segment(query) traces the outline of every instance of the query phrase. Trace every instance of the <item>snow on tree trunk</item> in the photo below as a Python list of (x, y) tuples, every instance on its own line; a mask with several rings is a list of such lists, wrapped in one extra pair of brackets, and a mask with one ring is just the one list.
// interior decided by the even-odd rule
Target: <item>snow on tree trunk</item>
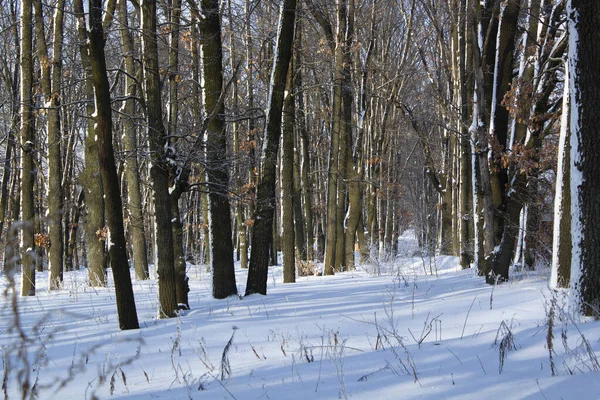
[[(550, 287), (568, 287), (570, 279), (571, 247), (570, 178), (569, 180), (570, 149), (569, 142), (570, 138), (569, 121), (569, 106), (570, 100), (569, 93), (569, 84), (564, 85), (560, 136), (559, 139), (558, 160), (554, 206), (554, 215), (552, 263), (550, 283)], [(568, 65), (565, 72), (565, 82), (569, 81)]]
[(587, 315), (597, 315), (600, 304), (600, 231), (600, 209), (597, 204), (597, 200), (600, 196), (600, 183), (597, 178), (597, 172), (600, 168), (600, 113), (597, 108), (600, 103), (600, 91), (598, 84), (600, 77), (598, 62), (600, 55), (600, 2), (585, 0), (568, 0), (567, 5), (567, 12), (569, 36), (569, 87), (571, 99), (570, 127), (571, 133), (571, 161), (570, 165), (571, 181), (572, 231), (571, 299), (572, 312), (580, 311)]

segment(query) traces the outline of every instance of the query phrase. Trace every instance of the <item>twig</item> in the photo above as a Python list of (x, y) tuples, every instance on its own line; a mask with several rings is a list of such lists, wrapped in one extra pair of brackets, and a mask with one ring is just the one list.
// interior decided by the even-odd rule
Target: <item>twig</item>
[(465, 332), (466, 325), (470, 312), (477, 297), (477, 295), (476, 295), (471, 304), (466, 315), (461, 334), (461, 338), (460, 338), (462, 341), (464, 334), (464, 330)]

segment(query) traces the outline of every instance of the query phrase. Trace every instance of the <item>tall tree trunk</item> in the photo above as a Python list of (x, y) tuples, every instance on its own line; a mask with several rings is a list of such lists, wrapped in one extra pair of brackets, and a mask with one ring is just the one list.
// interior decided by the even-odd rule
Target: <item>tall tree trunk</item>
[[(308, 261), (311, 262), (315, 260), (314, 247), (313, 207), (312, 197), (313, 185), (311, 177), (311, 164), (309, 146), (309, 133), (306, 127), (304, 100), (304, 93), (300, 93), (298, 97), (298, 109), (300, 114), (299, 119), (299, 129), (301, 136), (301, 157), (300, 178), (302, 190), (303, 209), (305, 228), (307, 256)], [(301, 75), (303, 70), (299, 70), (299, 72), (296, 76), (297, 83), (296, 87), (302, 87)]]
[[(339, 0), (337, 4), (337, 37), (330, 37), (330, 48), (334, 46), (334, 80), (330, 151), (329, 156), (327, 191), (327, 214), (325, 256), (323, 274), (332, 275), (343, 263), (342, 257), (343, 253), (343, 239), (338, 238), (338, 234), (343, 233), (343, 211), (345, 204), (345, 196), (342, 192), (340, 185), (340, 178), (344, 179), (344, 172), (346, 168), (345, 158), (346, 150), (344, 89), (347, 82), (345, 79), (346, 43), (347, 17), (347, 0)], [(339, 160), (344, 160), (343, 165)], [(342, 246), (340, 251), (339, 242)]]
[[(105, 272), (107, 258), (105, 253), (104, 242), (100, 240), (100, 235), (105, 225), (104, 196), (98, 156), (98, 143), (95, 137), (94, 128), (94, 122), (89, 118), (87, 126), (87, 136), (85, 140), (85, 168), (80, 178), (82, 185), (85, 189), (85, 201), (86, 215), (84, 227), (87, 247), (88, 275), (88, 284), (93, 287), (104, 287), (106, 283)], [(83, 66), (86, 72), (85, 95), (88, 100), (86, 110), (88, 117), (92, 116), (94, 112), (94, 106), (92, 100), (94, 96), (91, 75), (91, 64), (89, 50), (86, 45), (88, 37), (83, 0), (74, 0), (74, 11), (78, 21), (77, 27), (80, 44), (80, 54)]]
[(49, 238), (50, 242), (49, 251), (49, 290), (59, 289), (62, 285), (63, 279), (63, 255), (64, 251), (63, 238), (62, 216), (64, 207), (64, 197), (62, 187), (61, 133), (60, 112), (62, 69), (63, 21), (65, 1), (61, 0), (57, 2), (53, 22), (53, 59), (49, 59), (45, 36), (44, 19), (41, 0), (36, 0), (34, 4), (36, 24), (36, 34), (38, 59), (43, 60), (40, 64), (42, 70), (41, 77), (41, 82), (47, 109), (48, 176), (48, 190), (47, 194)]
[(34, 163), (35, 138), (32, 91), (33, 87), (33, 77), (32, 30), (33, 26), (32, 5), (32, 0), (21, 0), (21, 14), (20, 25), (21, 41), (21, 57), (20, 61), (21, 77), (21, 114), (20, 129), (22, 153), (21, 160), (21, 219), (22, 223), (21, 244), (21, 261), (22, 273), (21, 296), (35, 296), (35, 270), (34, 219), (35, 210), (34, 201), (34, 186), (37, 172)]
[(123, 219), (123, 210), (112, 142), (112, 121), (111, 100), (104, 51), (104, 32), (102, 24), (103, 7), (102, 0), (89, 0), (90, 20), (89, 44), (95, 105), (95, 134), (98, 139), (98, 156), (105, 198), (107, 229), (106, 239), (109, 249), (110, 261), (114, 280), (119, 323), (119, 329), (126, 330), (139, 328), (127, 255)]
[(136, 70), (134, 62), (134, 53), (133, 42), (129, 28), (127, 8), (127, 0), (119, 0), (117, 17), (120, 27), (119, 31), (124, 60), (125, 73), (125, 93), (126, 99), (122, 107), (123, 141), (124, 149), (127, 155), (125, 163), (125, 171), (127, 183), (128, 201), (128, 211), (130, 219), (133, 253), (133, 261), (136, 279), (144, 280), (149, 278), (146, 238), (140, 183), (138, 156), (138, 145), (136, 124), (134, 119), (136, 111), (135, 102), (138, 83), (136, 79)]
[(255, 221), (252, 233), (252, 241), (251, 254), (246, 291), (246, 295), (257, 293), (266, 295), (267, 291), (268, 259), (268, 248), (269, 238), (272, 237), (275, 205), (275, 185), (277, 156), (281, 131), (282, 112), (287, 73), (292, 55), (292, 46), (294, 38), (294, 33), (296, 9), (296, 0), (285, 0), (282, 4), (280, 12), (280, 18), (273, 71), (270, 88), (269, 103), (262, 158), (261, 178), (258, 188)]
[[(251, 0), (244, 0), (245, 24), (246, 60), (247, 77), (246, 79), (247, 97), (247, 109), (254, 109), (254, 60), (251, 17), (252, 5)], [(253, 219), (255, 212), (255, 202), (252, 200), (256, 193), (256, 189), (258, 181), (258, 175), (256, 167), (256, 139), (257, 127), (254, 119), (249, 117), (247, 126), (248, 160), (249, 158), (248, 171), (249, 189), (247, 195), (251, 200), (248, 205), (248, 215)], [(246, 246), (251, 247), (252, 228), (252, 224), (248, 224), (247, 229)], [(248, 268), (248, 259), (245, 264), (241, 263), (243, 268)]]
[[(241, 149), (240, 145), (242, 141), (240, 133), (241, 124), (236, 121), (232, 122), (233, 138), (233, 149), (234, 157), (233, 174), (236, 180), (236, 190), (240, 195), (234, 206), (235, 214), (235, 235), (234, 239), (237, 243), (236, 249), (237, 251), (237, 258), (240, 262), (240, 266), (244, 269), (248, 268), (248, 254), (246, 228), (244, 213), (244, 205), (241, 199), (245, 194), (241, 193), (243, 183), (240, 165), (241, 155)], [(233, 25), (234, 22), (231, 5), (231, 0), (227, 1), (227, 9), (229, 21), (228, 31), (229, 35), (230, 57), (230, 67), (232, 71), (236, 71), (236, 44)], [(238, 85), (238, 79), (236, 76), (232, 83), (232, 107), (235, 113), (239, 111), (239, 103), (238, 98), (239, 94)]]
[(204, 85), (204, 103), (208, 117), (206, 140), (206, 173), (209, 186), (209, 212), (210, 256), (213, 290), (213, 298), (222, 299), (237, 293), (234, 267), (231, 220), (231, 214), (228, 196), (229, 173), (226, 161), (227, 151), (225, 137), (224, 104), (222, 99), (223, 87), (222, 47), (219, 2), (215, 0), (201, 0), (202, 13), (205, 17), (200, 24), (201, 29)]
[(492, 198), (491, 178), (488, 163), (488, 157), (490, 150), (487, 128), (489, 123), (487, 114), (485, 77), (484, 72), (486, 58), (479, 46), (481, 39), (477, 31), (483, 32), (487, 25), (480, 21), (482, 17), (477, 10), (471, 18), (479, 18), (479, 26), (474, 22), (471, 26), (474, 31), (472, 35), (473, 41), (473, 60), (474, 94), (472, 124), (470, 128), (474, 154), (477, 160), (474, 170), (478, 173), (476, 182), (474, 179), (474, 209), (476, 225), (482, 214), (483, 234), (476, 240), (476, 245), (481, 245), (481, 249), (476, 249), (477, 254), (476, 261), (479, 274), (487, 277), (490, 270), (495, 243), (494, 228), (494, 208)]
[[(302, 158), (301, 154), (302, 144), (301, 136), (305, 121), (304, 120), (303, 109), (300, 109), (300, 104), (302, 104), (303, 94), (301, 69), (302, 31), (302, 18), (297, 18), (296, 23), (293, 56), (291, 68), (292, 82), (293, 89), (290, 91), (294, 97), (294, 109), (293, 120), (296, 127), (293, 142), (293, 197), (295, 242), (298, 255), (302, 261), (307, 262), (307, 235), (305, 229), (306, 226), (304, 216), (302, 204), (303, 188), (301, 178), (301, 166)], [(306, 186), (305, 191), (310, 194), (310, 188)], [(295, 106), (297, 101), (298, 107)]]
[[(176, 295), (178, 309), (189, 309), (188, 294), (189, 290), (188, 279), (186, 275), (186, 265), (183, 238), (183, 226), (180, 213), (179, 202), (183, 193), (187, 190), (189, 185), (188, 180), (190, 171), (189, 166), (185, 165), (170, 179), (171, 220), (172, 226), (175, 277)], [(167, 133), (168, 137), (177, 137), (178, 131), (179, 106), (178, 91), (180, 77), (179, 72), (180, 67), (179, 59), (181, 12), (181, 0), (172, 0), (170, 7), (169, 21), (170, 25), (169, 39), (170, 43), (169, 56), (169, 103)]]
[(169, 176), (172, 172), (168, 157), (172, 148), (167, 138), (162, 118), (162, 104), (160, 84), (160, 75), (158, 60), (156, 2), (151, 0), (142, 0), (142, 43), (144, 67), (146, 110), (146, 119), (148, 126), (148, 137), (152, 166), (150, 170), (153, 192), (155, 233), (155, 257), (154, 262), (157, 268), (160, 306), (159, 316), (165, 318), (175, 317), (177, 308), (174, 261), (170, 198), (169, 191)]
[[(503, 147), (508, 146), (509, 118), (508, 109), (501, 104), (512, 80), (513, 64), (513, 59), (520, 7), (520, 1), (514, 0), (509, 0), (500, 6), (498, 34), (496, 45), (496, 57), (494, 70), (493, 93), (492, 106), (490, 112), (490, 136), (493, 136), (497, 144)], [(500, 244), (498, 250), (494, 256), (492, 271), (493, 276), (487, 281), (493, 284), (498, 276), (503, 280), (508, 280), (510, 263), (513, 258), (515, 241), (518, 233), (520, 211), (522, 207), (522, 197), (513, 190), (508, 195), (506, 189), (508, 182), (508, 168), (497, 163), (498, 155), (493, 150), (490, 162), (493, 204), (495, 209), (494, 216), (495, 220), (494, 224), (496, 237), (495, 242)], [(522, 176), (523, 184), (526, 179)], [(518, 183), (513, 181), (512, 186)]]
[(600, 308), (600, 225), (600, 210), (597, 201), (600, 196), (600, 183), (597, 177), (600, 166), (600, 116), (597, 106), (600, 102), (600, 91), (597, 84), (600, 80), (600, 70), (597, 65), (600, 54), (600, 2), (584, 0), (567, 0), (567, 9), (569, 40), (569, 84), (571, 96), (570, 128), (571, 132), (571, 183), (572, 237), (571, 292), (573, 304), (586, 315), (598, 315)]
[[(2, 251), (2, 245), (8, 246), (9, 241), (3, 239), (8, 239), (11, 223), (7, 222), (7, 235), (3, 237), (4, 227), (8, 213), (11, 195), (9, 188), (11, 181), (11, 176), (14, 181), (18, 174), (12, 174), (11, 162), (13, 157), (16, 159), (18, 152), (15, 135), (19, 128), (20, 122), (20, 98), (19, 94), (20, 56), (20, 45), (16, 47), (15, 61), (15, 66), (12, 72), (4, 74), (3, 78), (5, 87), (9, 89), (11, 94), (10, 110), (11, 124), (6, 140), (5, 157), (3, 165), (3, 169), (2, 182), (0, 188), (0, 251)], [(10, 2), (10, 20), (12, 24), (10, 30), (13, 37), (18, 41), (19, 35), (19, 28), (17, 12), (17, 1)], [(14, 273), (13, 262), (3, 259), (5, 271), (10, 269)], [(4, 247), (5, 252), (9, 247)]]
[[(563, 94), (563, 104), (561, 120), (561, 125), (558, 154), (558, 162), (554, 204), (554, 221), (553, 234), (552, 265), (550, 283), (550, 287), (555, 287), (568, 288), (570, 283), (571, 263), (572, 254), (571, 221), (570, 149), (570, 129), (569, 125), (570, 107), (570, 98), (569, 85), (565, 83)], [(569, 78), (568, 64), (565, 73), (565, 82), (569, 82)]]
[(460, 231), (460, 265), (464, 269), (469, 267), (473, 258), (472, 254), (473, 248), (473, 244), (471, 238), (471, 234), (474, 230), (472, 220), (470, 216), (472, 204), (472, 158), (470, 141), (468, 129), (469, 111), (467, 97), (467, 93), (472, 93), (472, 89), (467, 77), (467, 65), (469, 65), (469, 56), (468, 51), (471, 41), (471, 33), (470, 26), (465, 25), (468, 20), (467, 15), (466, 0), (460, 0), (459, 19), (458, 62), (458, 83), (459, 87), (458, 98), (458, 103), (460, 111), (458, 126), (461, 133), (459, 143), (460, 151), (459, 155), (460, 159), (459, 205)]
[(294, 174), (294, 132), (295, 104), (293, 90), (293, 60), (287, 74), (287, 83), (283, 106), (282, 141), (282, 161), (280, 173), (281, 177), (282, 232), (283, 276), (284, 283), (291, 283), (295, 282), (296, 273), (295, 248), (294, 209), (293, 210)]

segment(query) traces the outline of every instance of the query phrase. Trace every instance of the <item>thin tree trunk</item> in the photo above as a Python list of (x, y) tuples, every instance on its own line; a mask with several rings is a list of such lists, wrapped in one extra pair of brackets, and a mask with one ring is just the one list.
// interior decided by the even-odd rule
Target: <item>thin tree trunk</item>
[[(554, 206), (554, 221), (553, 234), (552, 265), (550, 283), (551, 287), (569, 288), (570, 281), (572, 252), (571, 221), (570, 152), (570, 129), (569, 125), (570, 105), (570, 98), (569, 85), (565, 83), (563, 94), (563, 105), (562, 112), (558, 154), (558, 161)], [(565, 82), (569, 82), (568, 64), (565, 73)]]
[[(236, 249), (237, 251), (237, 258), (240, 262), (240, 267), (244, 269), (248, 268), (248, 254), (246, 228), (244, 213), (244, 205), (240, 198), (245, 194), (240, 193), (240, 196), (235, 203), (234, 209), (235, 211), (235, 235), (234, 239), (237, 243)], [(242, 141), (240, 135), (240, 124), (235, 120), (232, 124), (233, 136), (233, 150), (234, 156), (233, 175), (236, 180), (236, 191), (240, 192), (243, 186), (242, 176), (240, 166), (241, 155), (240, 150), (240, 145)], [(233, 26), (233, 17), (231, 5), (231, 0), (227, 1), (227, 9), (229, 21), (228, 31), (229, 35), (230, 57), (230, 67), (232, 71), (236, 71), (236, 44)], [(235, 113), (239, 111), (238, 90), (238, 78), (236, 77), (232, 83), (232, 107)]]
[(124, 60), (125, 72), (125, 93), (126, 99), (123, 105), (123, 115), (122, 119), (123, 129), (123, 139), (124, 149), (127, 155), (125, 167), (128, 195), (128, 211), (130, 219), (133, 253), (133, 261), (136, 279), (144, 280), (149, 278), (146, 238), (140, 183), (138, 156), (138, 145), (136, 125), (134, 118), (136, 110), (135, 101), (137, 94), (136, 68), (134, 62), (134, 54), (133, 41), (130, 34), (127, 10), (127, 0), (119, 0), (117, 17), (120, 27), (119, 31)]
[[(305, 230), (305, 224), (302, 203), (303, 188), (301, 182), (301, 156), (302, 142), (301, 138), (304, 121), (304, 109), (299, 108), (302, 103), (303, 93), (301, 71), (302, 28), (302, 18), (296, 20), (296, 30), (294, 42), (294, 50), (291, 68), (292, 68), (292, 91), (294, 106), (293, 122), (296, 127), (293, 139), (293, 197), (295, 241), (297, 252), (300, 259), (305, 262), (307, 261), (307, 236)], [(310, 194), (310, 188), (306, 187), (305, 190)], [(298, 107), (295, 106), (297, 101)]]
[(63, 279), (63, 258), (64, 252), (62, 218), (64, 206), (64, 199), (62, 187), (61, 132), (60, 113), (60, 105), (61, 93), (60, 88), (62, 76), (63, 13), (65, 2), (61, 0), (57, 2), (53, 22), (53, 60), (49, 59), (45, 36), (44, 20), (41, 0), (36, 0), (34, 4), (36, 24), (36, 33), (38, 58), (44, 61), (39, 64), (42, 70), (41, 77), (42, 88), (46, 102), (47, 114), (48, 169), (48, 190), (47, 194), (49, 238), (50, 242), (49, 251), (49, 290), (59, 289), (62, 285)]
[(287, 76), (286, 92), (283, 105), (282, 144), (281, 188), (282, 206), (282, 241), (283, 263), (283, 277), (284, 283), (291, 283), (295, 282), (296, 271), (295, 262), (295, 238), (293, 200), (294, 184), (294, 122), (295, 104), (293, 92), (293, 62), (292, 60)]

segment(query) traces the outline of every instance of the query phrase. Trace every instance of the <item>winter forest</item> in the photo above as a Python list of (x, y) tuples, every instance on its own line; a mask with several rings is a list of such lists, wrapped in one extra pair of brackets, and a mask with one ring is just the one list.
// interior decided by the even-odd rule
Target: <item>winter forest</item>
[(229, 398), (432, 398), (599, 398), (600, 341), (600, 149), (600, 0), (0, 0), (0, 333), (3, 398)]

